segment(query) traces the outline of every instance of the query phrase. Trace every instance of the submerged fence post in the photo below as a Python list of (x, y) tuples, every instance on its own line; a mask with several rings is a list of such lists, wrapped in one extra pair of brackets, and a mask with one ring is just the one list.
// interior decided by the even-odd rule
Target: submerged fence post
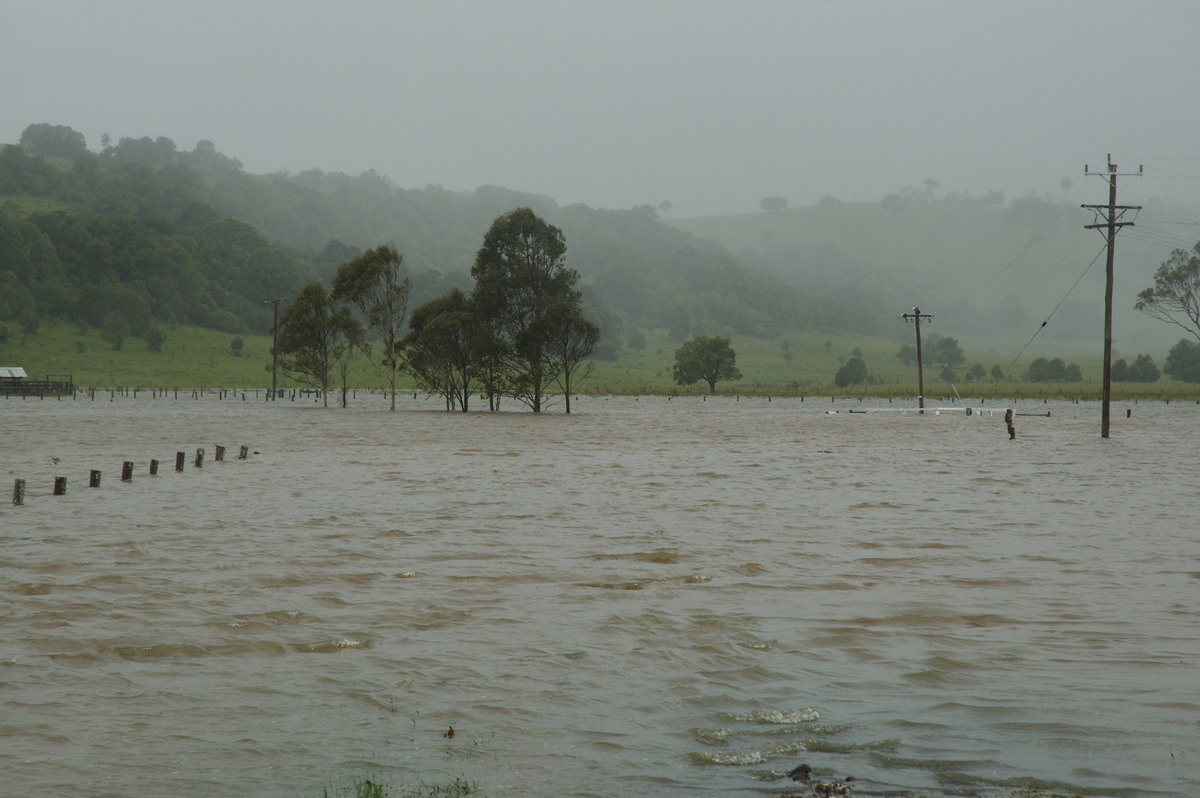
[(1010, 408), (1006, 410), (1005, 417), (1005, 421), (1010, 439), (1015, 439), (1016, 434), (1013, 419), (1014, 414), (1012, 409)]
[(215, 448), (215, 452), (214, 461), (223, 461), (225, 453), (225, 447), (217, 445)]
[(197, 448), (194, 463), (195, 467), (199, 468), (203, 467), (205, 452), (204, 448)]
[(66, 477), (59, 476), (55, 478), (53, 493), (52, 495), (61, 496), (66, 494), (67, 481)]
[(159, 468), (159, 460), (155, 459), (151, 459), (149, 469), (149, 475), (157, 475)]
[(24, 504), (24, 501), (26, 489), (26, 479), (15, 479), (14, 484), (12, 498), (12, 504), (15, 506)]
[(127, 482), (131, 482), (133, 478), (133, 473), (134, 463), (130, 461), (123, 461), (121, 481)]
[(175, 468), (176, 472), (182, 472), (184, 469), (185, 460), (186, 456), (184, 452), (180, 451), (176, 453)]
[(241, 445), (238, 458), (244, 460), (248, 458), (249, 450), (247, 445)]
[(98, 470), (91, 470), (89, 478), (89, 487), (94, 488), (99, 488), (101, 485), (102, 472)]

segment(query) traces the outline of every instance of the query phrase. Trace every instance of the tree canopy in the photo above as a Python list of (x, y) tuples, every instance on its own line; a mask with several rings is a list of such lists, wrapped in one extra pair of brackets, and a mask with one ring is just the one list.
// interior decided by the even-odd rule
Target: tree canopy
[(301, 381), (321, 389), (324, 407), (328, 407), (328, 391), (335, 370), (361, 341), (362, 325), (353, 319), (348, 308), (338, 305), (320, 282), (312, 282), (305, 286), (280, 320), (278, 336), (278, 348), (282, 357), (280, 363), (285, 370)]
[(400, 363), (403, 332), (411, 283), (407, 277), (401, 277), (402, 256), (391, 246), (385, 245), (370, 250), (340, 266), (334, 279), (332, 296), (334, 300), (349, 302), (357, 308), (366, 320), (366, 325), (380, 338), (377, 350), (367, 347), (369, 353), (376, 351), (375, 363), (387, 373), (390, 391), (390, 410), (396, 409), (396, 378)]
[(456, 287), (443, 297), (428, 301), (414, 310), (410, 318), (409, 331), (403, 342), (407, 368), (421, 388), (444, 397), (448, 410), (456, 406), (463, 412), (468, 412), (470, 399), (482, 372), (485, 347), (484, 329), (467, 296)]
[(1135, 305), (1136, 309), (1154, 318), (1177, 325), (1200, 340), (1200, 241), (1190, 251), (1179, 249), (1174, 250), (1169, 259), (1160, 266), (1154, 275), (1155, 285), (1140, 292)]
[(579, 274), (565, 265), (566, 244), (562, 231), (539, 217), (529, 207), (515, 209), (498, 217), (487, 231), (471, 272), (476, 281), (471, 303), (488, 333), (490, 354), (498, 365), (503, 383), (489, 386), (489, 393), (495, 394), (497, 387), (526, 404), (535, 412), (541, 412), (548, 386), (562, 374), (563, 363), (550, 346), (562, 327), (577, 316), (582, 295), (573, 288)]
[(710, 393), (715, 393), (717, 383), (721, 381), (742, 379), (742, 375), (736, 366), (736, 354), (732, 348), (730, 339), (713, 336), (700, 336), (686, 342), (676, 351), (673, 373), (676, 384), (687, 385), (703, 380), (708, 384)]
[(861, 357), (852, 357), (836, 371), (834, 382), (839, 387), (845, 387), (865, 383), (868, 378), (868, 370)]
[(1163, 366), (1163, 372), (1177, 380), (1190, 383), (1200, 383), (1200, 343), (1186, 339), (1182, 339), (1171, 348)]

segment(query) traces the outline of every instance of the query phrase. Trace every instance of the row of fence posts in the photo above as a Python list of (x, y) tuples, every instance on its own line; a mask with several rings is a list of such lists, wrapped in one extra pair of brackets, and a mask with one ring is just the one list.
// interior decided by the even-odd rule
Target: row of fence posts
[[(11, 503), (15, 506), (24, 505), (26, 496), (26, 479), (19, 478), (14, 481)], [(121, 482), (133, 482), (135, 463), (130, 461), (122, 461)], [(59, 496), (65, 495), (67, 491), (67, 478), (63, 476), (55, 476), (52, 495)], [(90, 470), (89, 488), (100, 488), (102, 479), (102, 472), (98, 470)], [(205, 448), (197, 448), (192, 462), (196, 468), (203, 468), (206, 452)], [(185, 468), (187, 457), (186, 452), (178, 451), (175, 457), (175, 471), (182, 472)], [(214, 461), (224, 461), (227, 447), (217, 445), (214, 454)], [(149, 475), (153, 476), (159, 474), (159, 459), (151, 459), (149, 465)], [(249, 447), (244, 445), (239, 448), (238, 460), (246, 460), (249, 456)]]

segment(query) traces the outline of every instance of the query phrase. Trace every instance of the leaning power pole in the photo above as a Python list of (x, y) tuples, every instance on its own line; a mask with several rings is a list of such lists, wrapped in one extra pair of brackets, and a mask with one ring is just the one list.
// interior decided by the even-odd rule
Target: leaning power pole
[(920, 327), (922, 319), (932, 320), (933, 314), (922, 314), (918, 308), (914, 307), (911, 313), (902, 314), (902, 318), (907, 321), (911, 319), (915, 322), (916, 342), (919, 388), (918, 400), (919, 406), (919, 410), (923, 415), (924, 403), (923, 372), (922, 347)]
[(1094, 210), (1098, 223), (1085, 225), (1086, 229), (1106, 229), (1106, 247), (1107, 251), (1104, 338), (1102, 418), (1102, 438), (1109, 439), (1110, 423), (1112, 324), (1112, 313), (1114, 286), (1114, 257), (1116, 232), (1120, 227), (1133, 226), (1134, 221), (1120, 221), (1125, 212), (1141, 210), (1141, 206), (1120, 206), (1116, 205), (1117, 177), (1121, 175), (1142, 175), (1142, 167), (1135, 173), (1119, 173), (1109, 153), (1106, 172), (1092, 172), (1085, 164), (1085, 175), (1107, 175), (1109, 183), (1109, 200), (1107, 205), (1093, 205), (1085, 204), (1080, 207)]

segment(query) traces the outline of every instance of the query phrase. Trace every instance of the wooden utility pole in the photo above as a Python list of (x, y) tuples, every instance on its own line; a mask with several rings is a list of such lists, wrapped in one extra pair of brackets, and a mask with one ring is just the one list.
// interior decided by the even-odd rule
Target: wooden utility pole
[[(1112, 345), (1112, 313), (1114, 286), (1114, 264), (1115, 238), (1118, 227), (1133, 226), (1134, 221), (1119, 221), (1126, 211), (1140, 210), (1142, 206), (1117, 206), (1116, 201), (1118, 171), (1109, 153), (1106, 172), (1091, 172), (1085, 164), (1085, 175), (1107, 175), (1109, 183), (1109, 200), (1107, 205), (1093, 205), (1085, 204), (1080, 207), (1093, 210), (1097, 218), (1105, 221), (1085, 226), (1086, 230), (1106, 228), (1106, 248), (1107, 252), (1104, 336), (1102, 421), (1101, 437), (1106, 439), (1110, 437), (1111, 361)], [(1138, 173), (1123, 173), (1127, 175), (1142, 175), (1142, 170), (1140, 166)]]
[(920, 411), (923, 415), (924, 403), (923, 372), (922, 346), (920, 327), (922, 318), (932, 320), (933, 314), (922, 314), (918, 308), (914, 307), (911, 313), (902, 314), (902, 318), (907, 321), (911, 319), (915, 322), (917, 362), (918, 368), (919, 391), (918, 400)]

